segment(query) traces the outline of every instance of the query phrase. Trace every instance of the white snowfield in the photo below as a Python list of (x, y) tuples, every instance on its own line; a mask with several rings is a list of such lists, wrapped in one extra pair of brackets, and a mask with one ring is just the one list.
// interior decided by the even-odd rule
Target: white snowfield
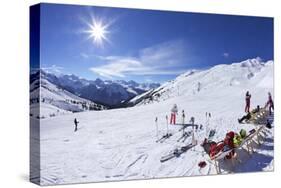
[[(267, 100), (267, 92), (273, 93), (273, 61), (262, 63), (259, 58), (230, 65), (219, 65), (204, 71), (196, 71), (192, 74), (187, 73), (179, 76), (173, 81), (163, 84), (163, 90), (167, 91), (158, 98), (158, 100), (145, 105), (141, 104), (134, 107), (101, 111), (93, 111), (68, 114), (40, 120), (41, 161), (40, 174), (41, 172), (40, 183), (44, 185), (84, 182), (112, 181), (123, 180), (205, 175), (216, 174), (215, 168), (208, 156), (200, 145), (211, 129), (216, 129), (213, 141), (221, 141), (228, 131), (239, 132), (242, 127), (248, 131), (257, 127), (251, 124), (238, 124), (237, 119), (244, 115), (245, 101), (244, 97), (247, 90), (252, 94), (251, 109), (259, 105), (264, 106)], [(221, 160), (220, 165), (223, 173), (228, 173), (266, 171), (272, 171), (274, 163), (274, 128), (266, 130), (266, 140), (261, 146), (254, 145), (255, 153), (249, 156), (246, 151), (240, 150), (240, 162), (235, 163), (234, 169), (229, 160)], [(194, 133), (199, 144), (181, 155), (165, 162), (161, 163), (160, 158), (176, 148), (191, 143), (191, 136), (186, 139), (184, 143), (176, 141), (181, 137), (180, 125), (168, 125), (168, 131), (174, 134), (162, 143), (156, 142), (157, 136), (155, 118), (158, 117), (158, 137), (167, 133), (166, 115), (170, 116), (170, 110), (175, 103), (179, 109), (176, 123), (182, 123), (181, 110), (185, 110), (185, 124), (191, 117), (195, 117), (195, 124), (203, 124), (203, 129)], [(79, 121), (78, 131), (74, 133), (74, 117)], [(208, 126), (205, 115), (206, 112), (210, 112), (212, 116)], [(197, 165), (200, 161), (204, 161), (208, 164), (202, 169)], [(192, 127), (187, 127), (185, 131), (190, 131)]]

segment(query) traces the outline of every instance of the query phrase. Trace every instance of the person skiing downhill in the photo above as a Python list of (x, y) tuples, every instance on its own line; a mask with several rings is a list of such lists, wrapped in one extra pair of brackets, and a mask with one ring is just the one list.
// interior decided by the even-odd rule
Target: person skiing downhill
[(271, 115), (272, 111), (273, 109), (274, 111), (274, 105), (272, 97), (270, 92), (268, 92), (268, 100), (265, 106), (266, 109), (269, 105), (269, 115)]
[(246, 101), (245, 112), (248, 113), (250, 112), (250, 107), (251, 93), (250, 95), (249, 91), (246, 92), (245, 101)]
[(176, 115), (178, 111), (177, 105), (175, 103), (172, 109), (171, 108), (171, 113), (170, 124), (177, 124), (175, 123), (176, 121)]
[(77, 126), (78, 128), (78, 123), (79, 123), (77, 119), (75, 117), (74, 121), (75, 127), (74, 133), (75, 132), (78, 130)]

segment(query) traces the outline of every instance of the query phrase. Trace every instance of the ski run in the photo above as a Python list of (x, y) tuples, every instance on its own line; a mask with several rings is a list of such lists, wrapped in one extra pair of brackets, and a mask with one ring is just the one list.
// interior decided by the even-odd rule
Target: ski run
[[(174, 80), (163, 84), (155, 90), (157, 95), (140, 100), (135, 106), (110, 110), (69, 113), (48, 118), (40, 119), (40, 183), (44, 185), (84, 182), (112, 181), (169, 177), (190, 176), (217, 174), (216, 166), (200, 144), (209, 137), (216, 142), (222, 141), (230, 130), (238, 133), (242, 128), (248, 132), (253, 129), (258, 129), (261, 125), (250, 123), (238, 123), (237, 119), (245, 115), (245, 94), (248, 90), (251, 94), (251, 103), (250, 110), (254, 109), (257, 105), (264, 106), (267, 101), (269, 91), (273, 95), (273, 61), (263, 62), (257, 58), (227, 65), (219, 65), (206, 70), (188, 72), (179, 76)], [(272, 129), (264, 128), (264, 140), (260, 145), (255, 142), (251, 144), (255, 152), (249, 154), (243, 149), (239, 149), (239, 159), (232, 164), (231, 160), (223, 159), (219, 161), (220, 174), (263, 171), (272, 171), (274, 164), (274, 128), (273, 115), (271, 115)], [(171, 110), (175, 103), (177, 105), (178, 111), (175, 124), (170, 124)], [(75, 117), (78, 121), (78, 130), (74, 133), (74, 122)], [(197, 165), (203, 161), (207, 163), (203, 169)], [(39, 121), (39, 120), (31, 116), (31, 121)], [(194, 116), (194, 122), (190, 124), (190, 118)], [(182, 114), (183, 109), (185, 116), (183, 121)]]

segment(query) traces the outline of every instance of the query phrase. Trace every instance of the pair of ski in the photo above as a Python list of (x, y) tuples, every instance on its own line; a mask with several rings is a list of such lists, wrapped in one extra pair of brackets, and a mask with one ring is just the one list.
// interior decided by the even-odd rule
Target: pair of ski
[(181, 155), (197, 145), (197, 142), (196, 142), (189, 144), (175, 149), (171, 151), (166, 155), (161, 157), (160, 162), (162, 163), (167, 161), (171, 159), (180, 157)]
[(172, 133), (168, 133), (164, 135), (159, 139), (155, 141), (158, 142), (162, 143), (167, 139), (169, 139), (172, 135)]
[(190, 131), (188, 132), (184, 132), (181, 137), (176, 141), (178, 142), (182, 141), (180, 142), (185, 142), (186, 139), (190, 136), (192, 132)]
[(179, 132), (184, 130), (188, 127), (194, 127), (196, 131), (197, 130), (199, 129), (202, 130), (203, 129), (203, 125), (201, 123), (200, 125), (196, 124), (179, 124), (183, 126), (178, 130)]

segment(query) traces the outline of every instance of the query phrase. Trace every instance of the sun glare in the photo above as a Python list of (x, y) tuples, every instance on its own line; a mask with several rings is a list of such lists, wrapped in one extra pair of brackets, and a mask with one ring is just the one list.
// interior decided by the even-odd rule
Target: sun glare
[(88, 24), (90, 29), (85, 32), (89, 33), (89, 38), (93, 40), (94, 44), (99, 45), (103, 45), (104, 40), (105, 41), (108, 41), (107, 34), (110, 32), (107, 29), (109, 25), (102, 23), (102, 21), (98, 21), (93, 19), (91, 24)]

